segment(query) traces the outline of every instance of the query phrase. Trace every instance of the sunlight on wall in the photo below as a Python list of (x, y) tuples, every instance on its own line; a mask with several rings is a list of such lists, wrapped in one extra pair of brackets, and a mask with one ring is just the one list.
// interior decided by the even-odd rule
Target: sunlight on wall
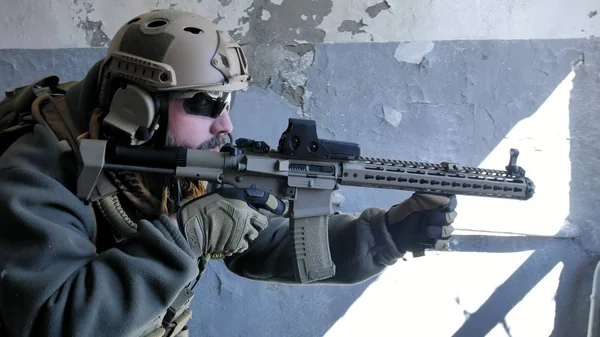
[(453, 332), (459, 329), (470, 313), (476, 311), (487, 299), (530, 255), (531, 251), (506, 254), (452, 253), (428, 253), (427, 258), (411, 259), (407, 262), (401, 262), (384, 272), (353, 304), (348, 310), (330, 329), (324, 336), (329, 337), (362, 336), (451, 336)]
[[(426, 257), (401, 261), (384, 272), (353, 304), (324, 336), (331, 337), (354, 335), (385, 336), (450, 336), (458, 330), (471, 313), (475, 312), (532, 254), (533, 250), (524, 250), (511, 253), (485, 253), (452, 251), (447, 252), (427, 252)], [(569, 98), (575, 74), (573, 70), (530, 118), (520, 121), (480, 165), (485, 168), (503, 168), (508, 164), (510, 148), (518, 148), (521, 154), (516, 164), (525, 168), (527, 175), (536, 183), (536, 194), (529, 201), (522, 201), (467, 197), (459, 197), (456, 227), (483, 230), (522, 232), (551, 236), (562, 230), (562, 234), (576, 234), (565, 222), (569, 213), (569, 188), (571, 173), (569, 153)], [(511, 336), (548, 336), (554, 325), (555, 299), (562, 263), (553, 268), (547, 275), (539, 275), (541, 281), (522, 299), (514, 297), (518, 303), (488, 336), (507, 336), (507, 329)], [(516, 245), (512, 237), (500, 237), (506, 241), (507, 252)], [(485, 251), (487, 247), (483, 244), (475, 249)], [(534, 320), (532, 313), (539, 315)], [(537, 277), (529, 273), (527, 277)]]
[(505, 325), (509, 327), (510, 334), (507, 334), (505, 327), (500, 323), (485, 337), (503, 336), (549, 336), (553, 333), (556, 305), (555, 299), (553, 295), (558, 288), (560, 275), (564, 267), (563, 262), (559, 262), (508, 314), (505, 319)]
[(536, 185), (535, 195), (528, 201), (508, 200), (463, 196), (458, 196), (457, 216), (455, 228), (481, 229), (486, 230), (517, 232), (542, 235), (554, 235), (563, 228), (563, 235), (576, 235), (575, 230), (566, 223), (569, 212), (571, 165), (569, 154), (570, 147), (569, 114), (570, 91), (575, 74), (572, 70), (548, 98), (532, 116), (519, 122), (479, 166), (483, 168), (504, 168), (509, 162), (510, 148), (517, 148), (520, 153), (517, 164), (525, 169), (527, 175)]

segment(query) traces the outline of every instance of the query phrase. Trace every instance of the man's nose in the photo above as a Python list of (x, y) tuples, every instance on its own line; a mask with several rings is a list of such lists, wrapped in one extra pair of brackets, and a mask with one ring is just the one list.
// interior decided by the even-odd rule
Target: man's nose
[(211, 126), (211, 133), (216, 135), (224, 133), (231, 133), (233, 129), (233, 125), (229, 115), (228, 111), (224, 111), (224, 113), (219, 116), (219, 117), (215, 119)]

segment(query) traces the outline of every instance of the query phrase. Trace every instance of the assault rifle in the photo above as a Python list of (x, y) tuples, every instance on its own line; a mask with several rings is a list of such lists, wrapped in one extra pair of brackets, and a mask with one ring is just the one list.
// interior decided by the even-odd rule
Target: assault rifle
[(318, 138), (315, 120), (289, 119), (288, 127), (280, 137), (277, 150), (273, 150), (265, 142), (245, 138), (237, 139), (235, 143), (223, 146), (220, 152), (185, 149), (157, 149), (145, 147), (120, 146), (104, 140), (82, 140), (80, 146), (83, 164), (78, 181), (78, 196), (85, 201), (89, 198), (102, 170), (120, 170), (161, 173), (186, 178), (193, 178), (236, 187), (260, 189), (290, 203), (285, 215), (289, 220), (293, 244), (295, 278), (301, 283), (312, 282), (330, 277), (336, 273), (330, 254), (328, 235), (328, 219), (332, 192), (342, 185), (401, 190), (439, 194), (450, 194), (528, 200), (533, 196), (535, 187), (533, 182), (525, 176), (525, 170), (515, 164), (519, 151), (511, 148), (509, 164), (502, 170), (497, 170), (468, 167), (448, 162), (432, 163), (362, 157), (359, 144)]

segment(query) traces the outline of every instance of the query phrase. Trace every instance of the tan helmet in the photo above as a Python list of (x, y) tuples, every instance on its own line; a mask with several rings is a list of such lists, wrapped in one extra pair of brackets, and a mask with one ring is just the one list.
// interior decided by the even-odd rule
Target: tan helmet
[(110, 72), (110, 77), (121, 77), (138, 84), (152, 91), (233, 91), (247, 88), (250, 79), (247, 68), (247, 60), (240, 46), (229, 35), (226, 31), (220, 29), (211, 21), (195, 13), (172, 9), (154, 10), (137, 16), (129, 21), (118, 30), (110, 44), (102, 72), (103, 76)]
[[(129, 21), (118, 30), (111, 42), (100, 72), (98, 87), (99, 104), (110, 112), (103, 121), (105, 133), (121, 139), (133, 145), (139, 145), (147, 142), (160, 127), (166, 125), (166, 113), (161, 113), (165, 107), (165, 98), (189, 98), (201, 92), (221, 92), (220, 97), (232, 98), (235, 91), (247, 88), (250, 77), (248, 73), (247, 61), (242, 49), (229, 35), (209, 20), (195, 13), (172, 9), (151, 11), (137, 16)], [(160, 139), (164, 139), (164, 127)]]

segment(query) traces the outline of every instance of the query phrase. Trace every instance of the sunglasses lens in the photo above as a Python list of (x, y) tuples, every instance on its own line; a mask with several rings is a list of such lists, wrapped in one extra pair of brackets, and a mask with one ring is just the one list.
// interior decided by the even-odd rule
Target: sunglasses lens
[(218, 96), (212, 95), (208, 93), (199, 93), (189, 98), (184, 99), (183, 103), (183, 107), (186, 113), (192, 115), (214, 118), (219, 117), (227, 105), (230, 101), (230, 93), (225, 92)]

